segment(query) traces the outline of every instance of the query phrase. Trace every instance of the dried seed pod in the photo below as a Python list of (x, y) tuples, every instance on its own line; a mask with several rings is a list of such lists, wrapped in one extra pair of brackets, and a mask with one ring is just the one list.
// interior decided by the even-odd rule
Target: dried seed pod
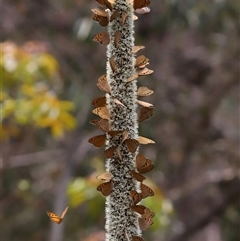
[(154, 93), (155, 92), (147, 87), (139, 87), (137, 93), (138, 96), (143, 96), (141, 97), (148, 96)]
[(138, 73), (136, 73), (134, 74), (128, 78), (126, 82), (128, 83), (133, 81), (137, 79), (138, 77)]
[(138, 69), (137, 72), (139, 76), (143, 76), (152, 74), (154, 71), (147, 68), (143, 68), (145, 69)]
[(93, 41), (98, 42), (103, 45), (108, 45), (110, 41), (109, 34), (106, 32), (101, 32), (97, 34), (93, 37)]
[(112, 71), (115, 72), (117, 71), (117, 67), (113, 56), (111, 57), (110, 57), (109, 61)]
[(112, 183), (110, 180), (109, 182), (105, 182), (97, 186), (97, 190), (101, 192), (104, 196), (106, 196), (110, 195), (110, 194), (112, 191)]
[(136, 158), (136, 163), (137, 169), (139, 173), (144, 174), (150, 171), (154, 168), (154, 165), (151, 160), (147, 159), (144, 155), (140, 154), (138, 154)]
[(137, 181), (142, 182), (145, 178), (143, 175), (132, 170), (131, 173), (134, 179), (135, 178)]
[(111, 92), (110, 87), (107, 81), (106, 74), (105, 74), (101, 76), (100, 76), (98, 80), (97, 87), (98, 85), (99, 89), (108, 93), (109, 93)]
[(145, 46), (134, 46), (132, 49), (132, 53), (135, 54), (141, 50), (145, 48)]
[(118, 45), (121, 35), (120, 31), (116, 31), (115, 34), (114, 38), (114, 42), (116, 49), (118, 46)]
[(141, 9), (141, 8), (149, 6), (151, 2), (149, 1), (151, 0), (134, 0), (133, 5), (134, 9), (136, 10), (137, 9)]
[(138, 191), (132, 190), (130, 191), (130, 195), (132, 199), (134, 204), (135, 204), (139, 203), (142, 199), (142, 194), (137, 192)]
[(126, 140), (125, 141), (125, 142), (128, 148), (129, 152), (134, 153), (135, 153), (135, 152), (137, 149), (139, 145), (139, 142), (137, 140), (133, 139), (128, 139)]
[(106, 97), (104, 96), (100, 97), (99, 97), (92, 101), (92, 105), (99, 107), (107, 106), (106, 105)]
[(96, 178), (103, 181), (110, 181), (112, 179), (111, 175), (107, 172), (106, 172), (102, 174), (97, 176)]
[(139, 143), (142, 144), (153, 144), (156, 143), (152, 140), (151, 139), (140, 136), (138, 138)]
[(141, 191), (142, 197), (143, 199), (149, 197), (150, 196), (154, 196), (154, 193), (152, 189), (146, 185), (142, 183), (141, 184)]
[(117, 8), (112, 14), (110, 18), (110, 22), (111, 22), (116, 19), (116, 17), (119, 11)]
[(141, 55), (137, 57), (136, 60), (135, 66), (137, 67), (142, 66), (148, 63), (149, 61), (149, 60), (146, 56), (142, 55)]
[(99, 136), (95, 136), (89, 139), (88, 142), (92, 144), (96, 147), (102, 147), (105, 143), (106, 139), (106, 135), (97, 135)]
[(138, 117), (139, 122), (141, 122), (149, 118), (153, 115), (154, 108), (152, 107), (147, 108), (149, 107), (142, 107), (140, 110)]
[(153, 107), (153, 104), (143, 101), (137, 100), (137, 103), (142, 106), (146, 107), (150, 108), (148, 107)]
[(95, 108), (92, 112), (92, 113), (97, 115), (101, 117), (103, 119), (107, 119), (108, 121), (109, 117), (109, 112), (107, 108), (108, 107), (99, 107)]

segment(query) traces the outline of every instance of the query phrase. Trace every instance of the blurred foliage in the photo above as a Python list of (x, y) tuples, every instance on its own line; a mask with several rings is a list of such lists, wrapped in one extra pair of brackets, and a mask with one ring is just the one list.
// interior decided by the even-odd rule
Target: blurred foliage
[(75, 118), (69, 112), (73, 110), (74, 104), (70, 101), (62, 101), (58, 99), (56, 91), (51, 86), (55, 80), (55, 82), (59, 81), (58, 75), (59, 67), (56, 59), (45, 50), (43, 44), (31, 42), (28, 42), (22, 47), (10, 42), (1, 43), (1, 52), (0, 67), (2, 78), (1, 107), (2, 139), (4, 140), (21, 135), (21, 126), (26, 125), (34, 126), (36, 128), (49, 128), (53, 137), (58, 137), (62, 136), (65, 129), (73, 129), (76, 125)]

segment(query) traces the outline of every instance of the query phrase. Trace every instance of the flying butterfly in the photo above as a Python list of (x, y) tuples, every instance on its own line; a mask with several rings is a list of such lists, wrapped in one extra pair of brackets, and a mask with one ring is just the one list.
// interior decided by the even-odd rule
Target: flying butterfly
[(138, 138), (139, 143), (142, 144), (153, 144), (156, 143), (152, 140), (151, 139), (140, 136)]
[(144, 7), (146, 7), (151, 3), (150, 0), (134, 0), (133, 5), (135, 10), (136, 9), (140, 9)]
[(99, 136), (95, 136), (89, 139), (88, 142), (92, 144), (96, 147), (102, 147), (105, 143), (106, 139), (106, 135), (97, 135)]
[(132, 176), (137, 180), (137, 181), (142, 182), (145, 178), (143, 175), (132, 170), (131, 171)]
[(134, 153), (135, 153), (135, 152), (137, 149), (139, 145), (139, 142), (137, 140), (133, 139), (128, 139), (126, 140), (125, 141), (125, 142), (129, 151), (129, 152)]
[(50, 218), (50, 220), (58, 224), (59, 224), (61, 223), (63, 219), (66, 214), (67, 211), (69, 207), (67, 206), (64, 211), (63, 211), (61, 216), (59, 216), (56, 214), (52, 212), (47, 211), (46, 214), (47, 212), (47, 214)]
[(132, 190), (130, 191), (130, 195), (132, 199), (134, 204), (135, 204), (139, 203), (142, 199), (142, 194), (137, 192), (138, 191)]
[(110, 41), (109, 34), (106, 32), (101, 32), (97, 34), (93, 37), (93, 41), (98, 42), (103, 45), (108, 45)]
[(141, 184), (141, 191), (142, 197), (143, 199), (149, 197), (150, 196), (154, 196), (154, 194), (153, 190), (149, 187), (142, 183)]
[(105, 182), (97, 186), (97, 190), (101, 192), (104, 196), (106, 196), (110, 195), (110, 194), (112, 191), (112, 183), (110, 180), (109, 182)]
[(141, 122), (149, 118), (153, 115), (154, 108), (152, 107), (142, 107), (140, 110), (138, 117), (138, 121)]

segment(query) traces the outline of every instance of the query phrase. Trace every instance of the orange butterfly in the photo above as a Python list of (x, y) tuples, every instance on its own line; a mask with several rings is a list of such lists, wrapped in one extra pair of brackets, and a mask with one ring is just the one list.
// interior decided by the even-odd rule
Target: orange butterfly
[(58, 224), (60, 224), (62, 221), (69, 207), (67, 206), (63, 212), (60, 218), (57, 214), (56, 214), (52, 212), (47, 211), (46, 214), (47, 212), (47, 214), (50, 218), (50, 220)]

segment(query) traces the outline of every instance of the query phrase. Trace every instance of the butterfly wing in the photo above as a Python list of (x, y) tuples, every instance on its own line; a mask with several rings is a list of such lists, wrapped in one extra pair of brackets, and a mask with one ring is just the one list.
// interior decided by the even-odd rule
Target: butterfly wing
[(69, 207), (67, 206), (63, 212), (61, 216), (61, 219), (63, 219), (67, 212)]
[(58, 224), (60, 224), (62, 222), (62, 218), (60, 217), (56, 214), (52, 212), (47, 211), (47, 213), (46, 211), (47, 215), (50, 217), (50, 220)]

